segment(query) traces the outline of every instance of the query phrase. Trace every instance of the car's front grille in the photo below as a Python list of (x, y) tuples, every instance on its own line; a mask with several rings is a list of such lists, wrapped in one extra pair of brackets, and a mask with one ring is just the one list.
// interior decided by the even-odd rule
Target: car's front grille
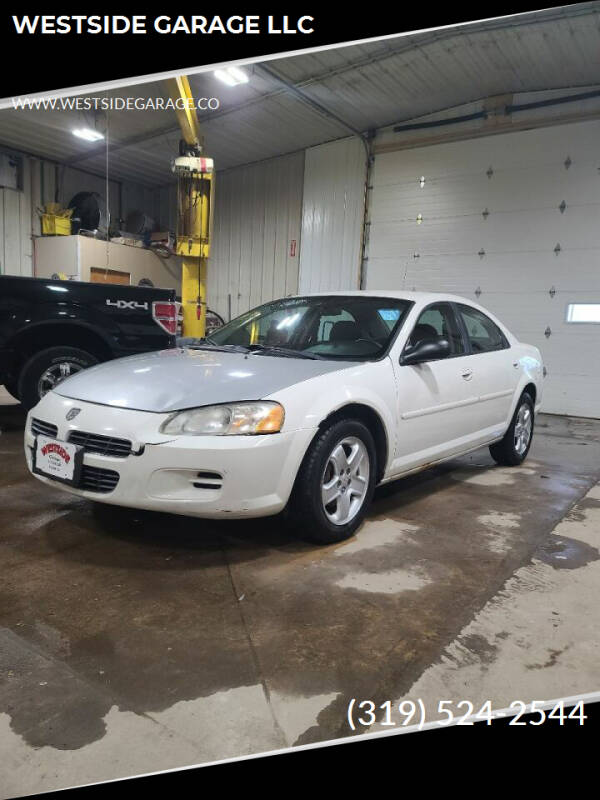
[(69, 442), (83, 447), (85, 452), (124, 458), (130, 455), (132, 450), (132, 442), (128, 440), (96, 434), (78, 430), (73, 430), (69, 433), (68, 440)]
[(58, 432), (57, 426), (53, 424), (45, 422), (36, 418), (32, 418), (31, 423), (31, 430), (34, 435), (38, 435), (39, 434), (50, 437), (56, 437)]
[(94, 467), (87, 465), (83, 465), (80, 482), (77, 488), (87, 491), (101, 493), (107, 493), (113, 491), (119, 482), (119, 473), (113, 470)]

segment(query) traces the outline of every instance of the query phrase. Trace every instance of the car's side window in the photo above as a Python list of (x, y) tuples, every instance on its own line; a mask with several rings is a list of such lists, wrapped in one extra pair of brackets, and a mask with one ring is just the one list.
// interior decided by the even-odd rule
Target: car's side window
[(493, 351), (497, 350), (506, 349), (509, 345), (504, 335), (497, 325), (483, 313), (472, 307), (459, 304), (458, 308), (470, 342), (472, 352), (474, 354)]
[(450, 356), (462, 355), (465, 351), (465, 345), (453, 309), (449, 303), (437, 303), (428, 307), (420, 314), (415, 325), (408, 338), (405, 350), (407, 352), (424, 340), (446, 338), (450, 345)]

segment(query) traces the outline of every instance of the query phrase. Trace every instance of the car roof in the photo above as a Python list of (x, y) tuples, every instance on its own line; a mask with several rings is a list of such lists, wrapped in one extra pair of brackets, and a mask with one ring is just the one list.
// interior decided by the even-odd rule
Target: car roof
[(296, 295), (297, 297), (322, 296), (359, 296), (411, 300), (409, 301), (427, 303), (445, 300), (460, 303), (466, 303), (475, 307), (480, 307), (477, 303), (466, 297), (439, 292), (412, 291), (406, 290), (395, 291), (385, 290), (349, 290), (345, 291), (334, 291), (300, 294)]

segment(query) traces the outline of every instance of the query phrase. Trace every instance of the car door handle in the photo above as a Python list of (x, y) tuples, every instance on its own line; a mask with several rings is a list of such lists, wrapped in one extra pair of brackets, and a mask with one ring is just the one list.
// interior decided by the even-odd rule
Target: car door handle
[(513, 367), (518, 369), (520, 365), (520, 363), (518, 360), (517, 362), (513, 362)]
[(462, 377), (466, 380), (470, 380), (472, 378), (473, 372), (473, 371), (469, 369), (461, 373)]

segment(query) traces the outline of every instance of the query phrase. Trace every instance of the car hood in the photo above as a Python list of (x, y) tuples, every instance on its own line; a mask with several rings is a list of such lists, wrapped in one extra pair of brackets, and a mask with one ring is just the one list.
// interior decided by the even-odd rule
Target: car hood
[(171, 349), (109, 361), (76, 374), (57, 386), (53, 391), (68, 398), (115, 407), (163, 413), (200, 406), (228, 402), (261, 399), (289, 386), (320, 375), (354, 366), (351, 362), (315, 360), (207, 350)]

